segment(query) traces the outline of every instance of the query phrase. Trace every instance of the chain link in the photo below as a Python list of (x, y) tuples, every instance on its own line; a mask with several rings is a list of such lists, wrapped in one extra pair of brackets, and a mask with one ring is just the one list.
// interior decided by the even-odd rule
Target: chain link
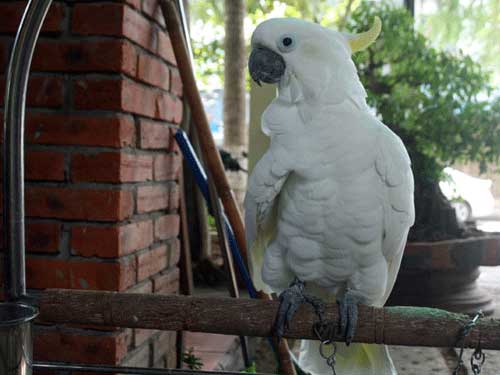
[[(327, 365), (331, 368), (333, 375), (337, 375), (335, 368), (337, 347), (335, 342), (333, 339), (335, 332), (335, 325), (333, 321), (324, 320), (324, 316), (322, 311), (320, 311), (319, 315), (319, 321), (315, 323), (313, 327), (315, 334), (320, 342), (319, 352), (322, 358), (326, 360)], [(327, 345), (331, 345), (333, 350), (329, 354), (326, 349)]]
[(482, 350), (481, 345), (481, 341), (479, 340), (478, 344), (472, 355), (470, 360), (471, 368), (472, 370), (474, 375), (479, 375), (481, 372), (482, 366), (484, 363), (486, 359), (486, 355)]
[[(460, 346), (460, 353), (458, 357), (458, 362), (456, 367), (454, 371), (453, 370), (453, 375), (460, 375), (460, 370), (465, 368), (463, 357), (464, 350), (466, 337), (468, 336), (473, 327), (477, 324), (478, 320), (484, 316), (481, 310), (470, 321), (465, 324), (460, 333), (459, 337), (457, 341), (456, 346)], [(485, 361), (485, 355), (482, 351), (480, 338), (475, 350), (471, 357), (470, 361), (472, 370), (474, 375), (479, 375), (481, 372), (481, 368)]]

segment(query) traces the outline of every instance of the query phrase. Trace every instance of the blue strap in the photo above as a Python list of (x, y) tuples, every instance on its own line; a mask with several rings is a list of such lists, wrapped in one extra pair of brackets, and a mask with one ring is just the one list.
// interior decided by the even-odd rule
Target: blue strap
[[(179, 129), (175, 134), (175, 138), (184, 157), (190, 167), (196, 182), (204, 198), (209, 206), (210, 206), (208, 183), (207, 176), (199, 160), (196, 155), (192, 146), (185, 132)], [(223, 220), (229, 245), (233, 258), (247, 290), (251, 298), (257, 298), (257, 293), (254, 285), (246, 268), (239, 249), (233, 230), (225, 213), (223, 211)]]

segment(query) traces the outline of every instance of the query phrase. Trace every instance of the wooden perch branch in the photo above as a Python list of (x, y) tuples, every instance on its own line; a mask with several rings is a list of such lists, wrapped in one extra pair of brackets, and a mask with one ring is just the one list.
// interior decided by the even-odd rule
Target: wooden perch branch
[[(135, 294), (65, 290), (50, 290), (43, 292), (39, 300), (41, 321), (55, 323), (70, 323), (180, 331), (184, 330), (189, 331), (250, 336), (269, 336), (278, 307), (278, 302), (274, 301), (222, 298), (204, 298), (142, 294)], [(359, 322), (354, 342), (381, 343), (393, 345), (444, 347), (455, 347), (458, 335), (464, 325), (470, 318), (466, 315), (447, 312), (442, 310), (425, 308), (405, 307), (394, 307), (378, 308), (359, 306)], [(466, 341), (466, 347), (474, 347), (481, 336), (481, 348), (500, 350), (500, 321), (484, 317), (471, 331)], [(284, 337), (314, 339), (312, 325), (316, 318), (310, 306), (302, 306), (295, 317), (292, 326), (285, 333)], [(327, 318), (338, 322), (338, 312), (336, 304), (329, 304), (327, 308)], [(337, 337), (338, 341), (342, 341), (342, 337)]]

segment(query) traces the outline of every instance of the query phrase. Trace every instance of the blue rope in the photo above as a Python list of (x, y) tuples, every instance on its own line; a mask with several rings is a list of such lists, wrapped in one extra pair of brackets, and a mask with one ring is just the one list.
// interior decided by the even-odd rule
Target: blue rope
[[(195, 178), (195, 180), (204, 198), (210, 207), (210, 202), (207, 176), (199, 160), (196, 155), (192, 146), (185, 132), (179, 129), (175, 134), (175, 138), (184, 157), (191, 169)], [(237, 243), (233, 230), (225, 213), (223, 213), (223, 219), (229, 245), (233, 258), (247, 290), (251, 298), (257, 298), (257, 292), (248, 272), (246, 268)]]

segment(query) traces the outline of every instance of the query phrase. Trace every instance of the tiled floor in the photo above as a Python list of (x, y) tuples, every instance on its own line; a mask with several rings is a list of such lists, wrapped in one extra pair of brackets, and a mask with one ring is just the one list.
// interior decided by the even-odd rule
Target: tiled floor
[(203, 364), (203, 370), (225, 370), (234, 369), (233, 365), (238, 367), (241, 363), (239, 350), (239, 339), (235, 336), (230, 336), (214, 334), (187, 332), (185, 339), (185, 349), (193, 348), (193, 354), (200, 359)]
[[(232, 336), (204, 333), (186, 332), (184, 343), (185, 352), (193, 347), (193, 354), (200, 359), (203, 364), (203, 370), (239, 370), (243, 368), (243, 362), (238, 336)], [(194, 294), (198, 296), (216, 296), (220, 297), (228, 295), (227, 289), (223, 286), (216, 289), (210, 288), (201, 288), (197, 287)]]

